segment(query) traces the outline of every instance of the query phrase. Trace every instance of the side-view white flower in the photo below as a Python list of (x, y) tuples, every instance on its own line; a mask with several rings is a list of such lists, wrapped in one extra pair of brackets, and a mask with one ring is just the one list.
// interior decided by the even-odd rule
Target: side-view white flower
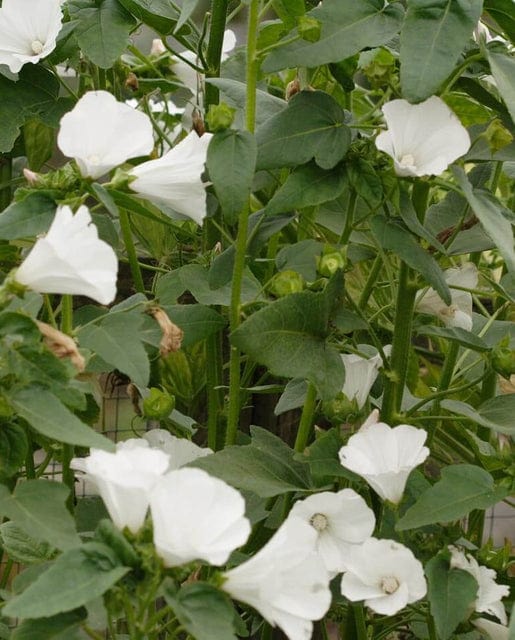
[(73, 458), (70, 467), (86, 474), (86, 479), (91, 480), (97, 488), (114, 523), (120, 530), (127, 526), (131, 532), (136, 533), (142, 526), (148, 510), (150, 490), (161, 476), (166, 472), (169, 462), (168, 455), (162, 451), (150, 448), (144, 439), (131, 439), (117, 444), (116, 452), (112, 453), (92, 448), (87, 458)]
[(365, 605), (377, 613), (385, 615), (393, 615), (410, 603), (417, 601), (425, 596), (427, 587), (422, 564), (407, 547), (393, 540), (370, 538), (357, 548), (347, 560), (347, 571), (342, 575), (341, 588), (342, 594), (351, 601), (365, 601)]
[[(383, 364), (380, 354), (377, 354), (369, 358), (365, 358), (355, 354), (342, 354), (341, 356), (345, 369), (345, 381), (342, 391), (349, 400), (355, 399), (360, 410), (365, 404), (371, 389)], [(387, 356), (391, 350), (391, 345), (387, 345), (383, 348)], [(369, 345), (358, 345), (358, 348), (365, 348)]]
[(329, 576), (315, 550), (317, 535), (315, 529), (299, 518), (288, 518), (264, 547), (251, 558), (237, 567), (223, 574), (224, 581), (221, 588), (232, 597), (253, 607), (272, 625), (280, 627), (290, 640), (310, 640), (312, 633), (314, 620), (320, 620), (329, 608), (331, 601), (331, 593), (329, 587)]
[(153, 429), (145, 433), (144, 438), (152, 448), (163, 450), (169, 456), (170, 460), (168, 471), (179, 469), (195, 459), (206, 456), (214, 452), (210, 449), (200, 447), (186, 438), (179, 438), (162, 429)]
[(83, 95), (72, 110), (61, 119), (57, 142), (60, 149), (66, 156), (74, 158), (83, 176), (97, 179), (124, 162), (128, 159), (149, 154), (154, 145), (152, 124), (147, 115), (134, 109), (122, 102), (118, 102), (112, 94), (106, 91), (92, 91)]
[(150, 493), (150, 504), (154, 533), (154, 542), (157, 552), (167, 567), (178, 566), (196, 560), (203, 560), (214, 565), (224, 564), (234, 550), (246, 542), (251, 530), (251, 524), (245, 516), (245, 501), (239, 492), (221, 480), (211, 476), (203, 470), (192, 468), (183, 468), (169, 472), (159, 480)]
[(463, 328), (468, 331), (472, 331), (472, 295), (467, 291), (452, 288), (454, 285), (468, 289), (473, 289), (477, 287), (478, 279), (478, 269), (473, 263), (466, 263), (459, 268), (451, 268), (446, 270), (444, 274), (447, 282), (451, 288), (451, 305), (446, 305), (434, 289), (429, 288), (417, 293), (416, 311), (438, 317), (446, 326)]
[(481, 613), (487, 613), (498, 618), (503, 625), (507, 625), (507, 616), (504, 606), (501, 601), (503, 597), (508, 596), (510, 591), (508, 586), (504, 585), (500, 585), (495, 582), (497, 575), (495, 571), (479, 564), (474, 557), (453, 546), (448, 546), (451, 553), (451, 559), (450, 564), (451, 568), (457, 568), (468, 572), (475, 578), (478, 584), (478, 591), (474, 607), (476, 612)]
[(340, 449), (339, 454), (341, 464), (346, 468), (363, 477), (382, 499), (397, 504), (401, 501), (408, 477), (412, 470), (426, 459), (429, 454), (429, 449), (423, 445), (427, 436), (427, 431), (408, 425), (399, 425), (393, 428), (384, 423), (367, 424), (351, 437), (347, 444)]
[(439, 175), (455, 160), (467, 152), (471, 144), (469, 134), (449, 107), (436, 95), (419, 104), (412, 104), (402, 99), (396, 99), (385, 104), (382, 109), (388, 128), (377, 136), (375, 143), (377, 148), (392, 157), (396, 174), (400, 176), (416, 176)]
[(47, 56), (55, 49), (57, 36), (62, 26), (62, 13), (60, 0), (4, 0), (0, 9), (0, 64), (7, 65), (12, 73), (17, 73), (27, 63), (35, 64)]
[(345, 558), (352, 553), (358, 544), (362, 543), (371, 536), (375, 526), (375, 517), (373, 512), (367, 505), (364, 499), (352, 489), (344, 489), (338, 492), (324, 492), (318, 493), (296, 502), (290, 512), (288, 518), (300, 518), (313, 527), (317, 533), (316, 549), (328, 571), (334, 575), (344, 570), (346, 566)]
[(134, 191), (158, 206), (168, 207), (181, 216), (186, 216), (201, 225), (207, 214), (205, 184), (201, 179), (207, 155), (207, 149), (213, 134), (206, 133), (200, 137), (193, 131), (185, 138), (159, 159), (142, 163), (131, 170), (129, 175), (134, 177), (129, 186)]
[(46, 235), (38, 239), (30, 252), (21, 265), (14, 273), (14, 280), (40, 293), (49, 293), (85, 295), (102, 304), (109, 304), (114, 300), (116, 293), (116, 282), (118, 265), (116, 254), (111, 246), (99, 238), (97, 228), (92, 222), (89, 209), (83, 204), (74, 215), (68, 206), (58, 207), (53, 221)]
[(491, 640), (508, 640), (509, 636), (509, 631), (508, 626), (495, 623), (485, 618), (479, 618), (472, 620), (472, 624), (480, 631), (482, 636)]

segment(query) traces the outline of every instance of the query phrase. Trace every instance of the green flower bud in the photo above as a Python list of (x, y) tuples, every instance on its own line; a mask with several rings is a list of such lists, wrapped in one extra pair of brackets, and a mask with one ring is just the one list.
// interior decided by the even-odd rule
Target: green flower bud
[(305, 285), (304, 279), (302, 275), (292, 270), (285, 270), (275, 275), (269, 286), (270, 292), (277, 297), (283, 297), (293, 293), (301, 292), (304, 289)]
[(350, 400), (343, 392), (339, 392), (333, 400), (324, 403), (322, 409), (325, 416), (334, 424), (339, 424), (349, 422), (353, 422), (355, 416), (359, 414), (359, 409), (355, 400)]
[(326, 253), (324, 249), (324, 253), (317, 259), (317, 269), (320, 274), (326, 277), (330, 277), (345, 267), (345, 259), (341, 252), (333, 250), (330, 250)]
[(504, 147), (510, 144), (513, 140), (513, 136), (508, 129), (505, 128), (499, 119), (494, 119), (483, 134), (486, 138), (492, 154), (495, 153)]
[(150, 393), (143, 401), (143, 412), (145, 417), (147, 418), (159, 420), (168, 417), (175, 407), (175, 397), (166, 392), (156, 388), (150, 388)]
[(496, 345), (491, 354), (491, 363), (494, 370), (506, 379), (509, 380), (511, 375), (515, 373), (515, 349), (511, 349), (509, 345), (510, 343), (510, 337), (506, 336), (501, 342)]
[(321, 31), (321, 23), (316, 19), (306, 15), (298, 16), (297, 23), (298, 32), (301, 38), (309, 42), (316, 42), (320, 39)]
[(230, 128), (234, 120), (235, 109), (229, 106), (226, 103), (222, 102), (215, 105), (210, 105), (209, 110), (206, 116), (206, 121), (211, 132), (216, 132), (223, 131)]

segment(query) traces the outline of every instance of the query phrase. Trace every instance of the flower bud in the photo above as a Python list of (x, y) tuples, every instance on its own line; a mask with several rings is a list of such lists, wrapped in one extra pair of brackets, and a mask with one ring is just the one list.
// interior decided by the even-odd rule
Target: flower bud
[(23, 168), (23, 174), (28, 184), (32, 187), (38, 186), (40, 184), (41, 180), (41, 175), (27, 168)]
[(283, 297), (292, 293), (296, 293), (302, 291), (305, 285), (304, 279), (302, 275), (292, 270), (286, 270), (276, 274), (270, 283), (269, 288), (271, 293), (277, 297)]
[(168, 417), (175, 407), (175, 397), (165, 391), (152, 387), (148, 396), (143, 401), (143, 413), (146, 418), (158, 420)]
[(134, 92), (138, 90), (139, 86), (139, 82), (137, 76), (133, 72), (129, 72), (125, 81), (125, 88), (130, 90)]
[(316, 19), (307, 15), (303, 15), (298, 17), (297, 22), (297, 26), (298, 32), (301, 38), (309, 42), (316, 42), (320, 39), (321, 29), (321, 23)]
[(510, 348), (510, 338), (508, 335), (500, 341), (494, 348), (491, 355), (491, 362), (493, 369), (507, 380), (509, 380), (511, 375), (515, 373), (515, 350)]
[(288, 83), (286, 87), (285, 94), (285, 98), (288, 102), (293, 96), (301, 91), (301, 87), (299, 78), (297, 77)]
[(345, 267), (345, 259), (341, 252), (333, 249), (332, 247), (325, 247), (322, 256), (317, 258), (317, 269), (320, 274), (326, 277), (330, 277)]
[(172, 322), (166, 313), (162, 308), (156, 306), (149, 309), (148, 313), (153, 316), (158, 323), (162, 330), (163, 334), (160, 344), (160, 352), (161, 356), (166, 357), (169, 353), (178, 351), (181, 347), (182, 340), (184, 333), (179, 327)]
[(229, 106), (226, 103), (222, 102), (216, 105), (214, 104), (210, 105), (206, 118), (207, 123), (211, 132), (223, 131), (230, 128), (234, 120), (235, 109)]
[(493, 154), (509, 144), (513, 141), (513, 136), (509, 130), (505, 128), (499, 119), (494, 119), (489, 125), (483, 134), (487, 141), (491, 152)]
[(343, 392), (339, 392), (332, 401), (328, 401), (323, 404), (323, 414), (334, 424), (340, 424), (354, 421), (355, 417), (359, 414), (359, 409), (356, 400), (350, 400)]
[(49, 325), (36, 319), (36, 323), (42, 335), (45, 344), (54, 354), (57, 358), (62, 359), (68, 357), (79, 373), (85, 370), (85, 362), (84, 358), (79, 352), (75, 341), (69, 336)]

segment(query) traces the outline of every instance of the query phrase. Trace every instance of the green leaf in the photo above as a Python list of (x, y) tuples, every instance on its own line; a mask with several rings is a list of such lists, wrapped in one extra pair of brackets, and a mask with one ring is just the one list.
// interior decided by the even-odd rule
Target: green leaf
[(27, 196), (21, 200), (13, 202), (3, 211), (0, 217), (0, 238), (8, 240), (12, 240), (27, 237), (36, 236), (48, 230), (56, 212), (56, 205), (55, 201), (46, 195), (36, 192), (29, 192)]
[(80, 633), (80, 625), (87, 619), (87, 612), (85, 608), (81, 608), (76, 610), (67, 612), (59, 615), (32, 620), (25, 620), (18, 625), (11, 636), (11, 640), (79, 640), (84, 637)]
[(305, 14), (305, 4), (304, 0), (272, 0), (272, 7), (277, 15), (288, 28), (294, 28), (297, 18)]
[(497, 432), (511, 435), (515, 435), (515, 424), (513, 418), (515, 411), (515, 394), (505, 394), (507, 395), (498, 396), (485, 402), (477, 409), (475, 409), (466, 403), (461, 401), (453, 400), (445, 400), (441, 402), (441, 407), (451, 412), (465, 417), (480, 425), (491, 429)]
[(465, 464), (447, 466), (442, 469), (442, 478), (424, 493), (399, 521), (396, 527), (399, 531), (421, 527), (430, 524), (452, 522), (465, 516), (474, 509), (485, 509), (500, 501), (509, 493), (509, 489), (502, 487), (495, 487), (493, 478), (488, 472), (476, 466)]
[(415, 333), (419, 335), (424, 335), (437, 338), (442, 338), (459, 344), (469, 349), (476, 351), (488, 351), (490, 348), (483, 340), (471, 332), (470, 332), (458, 327), (439, 327), (432, 325), (422, 325), (415, 328)]
[(476, 596), (478, 589), (478, 583), (470, 573), (459, 569), (450, 569), (448, 560), (449, 552), (444, 551), (431, 559), (425, 566), (425, 571), (428, 581), (428, 598), (431, 608), (431, 614), (434, 620), (438, 636), (442, 640), (447, 640), (459, 624), (467, 618)]
[(345, 112), (331, 96), (321, 91), (302, 91), (292, 98), (285, 109), (268, 120), (257, 129), (256, 136), (258, 147), (257, 169), (266, 169), (285, 167), (291, 167), (303, 164), (314, 158), (317, 165), (323, 169), (331, 169), (342, 159), (350, 145), (351, 135), (349, 128), (345, 124)]
[(151, 27), (161, 34), (170, 34), (176, 29), (176, 25), (180, 15), (177, 6), (168, 0), (120, 0), (120, 4), (139, 20)]
[(446, 249), (438, 240), (435, 236), (428, 231), (420, 222), (418, 218), (407, 190), (402, 189), (400, 193), (400, 214), (404, 222), (410, 231), (420, 237), (426, 240), (430, 245), (434, 247), (444, 255), (446, 254)]
[(4, 485), (0, 485), (0, 513), (11, 520), (17, 525), (28, 535), (38, 541), (46, 542), (63, 551), (80, 545), (81, 541), (75, 529), (74, 520), (65, 505), (70, 489), (62, 484), (46, 480), (29, 480), (17, 485), (12, 495)]
[(341, 167), (331, 171), (323, 170), (313, 162), (299, 167), (292, 172), (285, 182), (276, 192), (265, 208), (265, 214), (271, 215), (318, 204), (335, 199), (343, 192), (346, 184), (346, 173)]
[(423, 275), (426, 280), (437, 292), (447, 305), (451, 305), (451, 294), (443, 273), (435, 259), (422, 248), (408, 231), (392, 220), (388, 220), (381, 215), (377, 215), (370, 220), (371, 230), (380, 246), (384, 249), (393, 251), (413, 269)]
[(9, 556), (13, 560), (24, 565), (39, 563), (49, 561), (55, 554), (55, 547), (46, 542), (38, 541), (28, 534), (18, 525), (13, 521), (8, 521), (0, 525), (0, 540), (4, 550)]
[(458, 183), (461, 188), (468, 203), (480, 222), (484, 230), (496, 245), (504, 259), (507, 267), (509, 271), (515, 271), (515, 251), (514, 247), (512, 226), (510, 222), (502, 213), (501, 205), (490, 192), (479, 189), (474, 189), (469, 181), (467, 176), (462, 168), (457, 166), (453, 166), (452, 171)]
[(44, 618), (75, 609), (102, 595), (128, 572), (130, 568), (120, 566), (116, 556), (108, 546), (94, 542), (88, 542), (77, 548), (67, 551), (60, 556), (51, 567), (40, 576), (23, 592), (9, 601), (3, 610), (4, 615), (25, 618)]
[(496, 82), (497, 87), (510, 113), (512, 119), (515, 124), (515, 59), (507, 55), (486, 51), (492, 74)]
[(50, 159), (54, 151), (55, 135), (54, 129), (35, 118), (25, 123), (23, 128), (24, 146), (29, 168), (34, 171), (39, 171), (45, 162)]
[(288, 67), (304, 66), (308, 64), (313, 67), (333, 62), (339, 62), (350, 57), (366, 48), (375, 47), (385, 43), (395, 36), (400, 28), (403, 15), (403, 10), (399, 3), (386, 4), (381, 0), (324, 0), (323, 5), (306, 14), (322, 23), (320, 39), (315, 43), (299, 40), (277, 48), (268, 56), (262, 66), (264, 71), (269, 72), (281, 70)]
[(247, 131), (226, 130), (220, 133), (216, 133), (209, 144), (207, 155), (207, 168), (224, 216), (228, 223), (232, 224), (236, 222), (240, 213), (248, 204), (254, 175), (257, 153), (257, 149), (255, 137)]
[(338, 454), (344, 444), (339, 429), (333, 428), (319, 436), (305, 451), (305, 456), (310, 468), (312, 476), (319, 486), (321, 485), (333, 482), (335, 478), (355, 478), (355, 475), (341, 465)]
[(39, 65), (27, 64), (20, 70), (18, 81), (13, 82), (0, 73), (0, 94), (2, 98), (0, 102), (0, 121), (2, 125), (0, 129), (0, 153), (9, 152), (12, 148), (16, 139), (20, 133), (20, 127), (30, 120), (39, 117), (54, 106), (58, 98), (59, 88), (59, 83), (54, 74)]
[(124, 51), (129, 41), (129, 36), (136, 23), (134, 19), (117, 0), (70, 0), (67, 4), (71, 19), (79, 21), (75, 31), (78, 43), (84, 55), (102, 69), (107, 69), (113, 66), (115, 62)]
[(175, 324), (177, 324), (184, 332), (184, 336), (181, 347), (186, 348), (207, 337), (221, 330), (226, 324), (225, 319), (213, 309), (203, 305), (197, 304), (192, 304), (188, 305), (173, 305), (163, 307), (166, 312)]
[(28, 439), (25, 429), (20, 425), (14, 422), (9, 423), (3, 423), (0, 428), (0, 477), (6, 478), (15, 474), (19, 468), (23, 466), (28, 449)]
[(317, 275), (317, 259), (322, 252), (324, 245), (320, 242), (312, 238), (309, 238), (295, 243), (286, 245), (276, 254), (276, 264), (278, 271), (292, 270), (301, 274), (308, 282), (316, 280)]
[(236, 488), (253, 492), (264, 498), (272, 497), (293, 491), (305, 491), (310, 488), (309, 469), (307, 465), (294, 459), (295, 452), (291, 449), (279, 438), (267, 431), (258, 427), (251, 427), (252, 441), (250, 445), (228, 447), (211, 455), (196, 460), (188, 465), (203, 469), (210, 474), (223, 480)]
[(338, 351), (326, 342), (330, 306), (325, 294), (307, 291), (286, 296), (251, 315), (231, 336), (231, 342), (257, 362), (268, 367), (271, 374), (285, 377), (306, 378), (315, 385), (321, 398), (329, 400), (335, 396), (343, 386), (344, 372), (343, 365)]
[(77, 418), (51, 391), (36, 385), (13, 391), (8, 398), (16, 412), (29, 423), (33, 429), (49, 438), (62, 442), (88, 447), (93, 447), (108, 450), (114, 450), (114, 445), (105, 437), (97, 433), (90, 427)]
[(163, 594), (168, 605), (172, 608), (180, 623), (195, 640), (236, 640), (234, 621), (236, 613), (228, 596), (210, 584), (199, 582), (187, 584), (177, 591), (170, 585), (164, 587)]
[(150, 371), (150, 366), (148, 356), (142, 344), (139, 333), (143, 322), (143, 316), (139, 311), (135, 313), (119, 313), (106, 315), (96, 324), (90, 324), (81, 329), (77, 333), (81, 346), (90, 349), (100, 356), (103, 360), (128, 376), (138, 386), (147, 387)]
[(303, 378), (295, 378), (289, 381), (280, 397), (274, 410), (274, 415), (279, 415), (287, 411), (303, 406), (307, 394), (308, 384)]
[(183, 25), (187, 22), (196, 8), (199, 0), (183, 0), (181, 4), (181, 12), (176, 26), (174, 30), (179, 31)]
[(510, 39), (515, 43), (515, 16), (513, 10), (513, 0), (484, 0), (484, 11), (487, 11), (490, 15), (499, 25)]

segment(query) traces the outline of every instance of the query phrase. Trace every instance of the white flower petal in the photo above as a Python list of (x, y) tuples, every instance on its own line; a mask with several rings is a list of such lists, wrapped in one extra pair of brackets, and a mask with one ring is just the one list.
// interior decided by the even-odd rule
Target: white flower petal
[(30, 252), (16, 272), (15, 279), (20, 283), (40, 293), (52, 293), (82, 295), (88, 296), (101, 304), (108, 304), (113, 301), (116, 294), (117, 260), (116, 255), (112, 247), (98, 237), (97, 227), (92, 223), (90, 212), (86, 206), (81, 206), (74, 215), (69, 207), (63, 206), (57, 209), (55, 217), (46, 235), (38, 239)]
[(200, 457), (204, 457), (214, 452), (210, 449), (200, 447), (186, 438), (179, 438), (162, 429), (153, 429), (144, 434), (144, 439), (148, 442), (151, 447), (164, 451), (170, 458), (169, 471), (181, 468), (190, 462)]
[(482, 635), (492, 640), (508, 640), (509, 636), (509, 630), (507, 626), (495, 623), (485, 618), (479, 618), (475, 620), (472, 620), (472, 624), (481, 631)]

